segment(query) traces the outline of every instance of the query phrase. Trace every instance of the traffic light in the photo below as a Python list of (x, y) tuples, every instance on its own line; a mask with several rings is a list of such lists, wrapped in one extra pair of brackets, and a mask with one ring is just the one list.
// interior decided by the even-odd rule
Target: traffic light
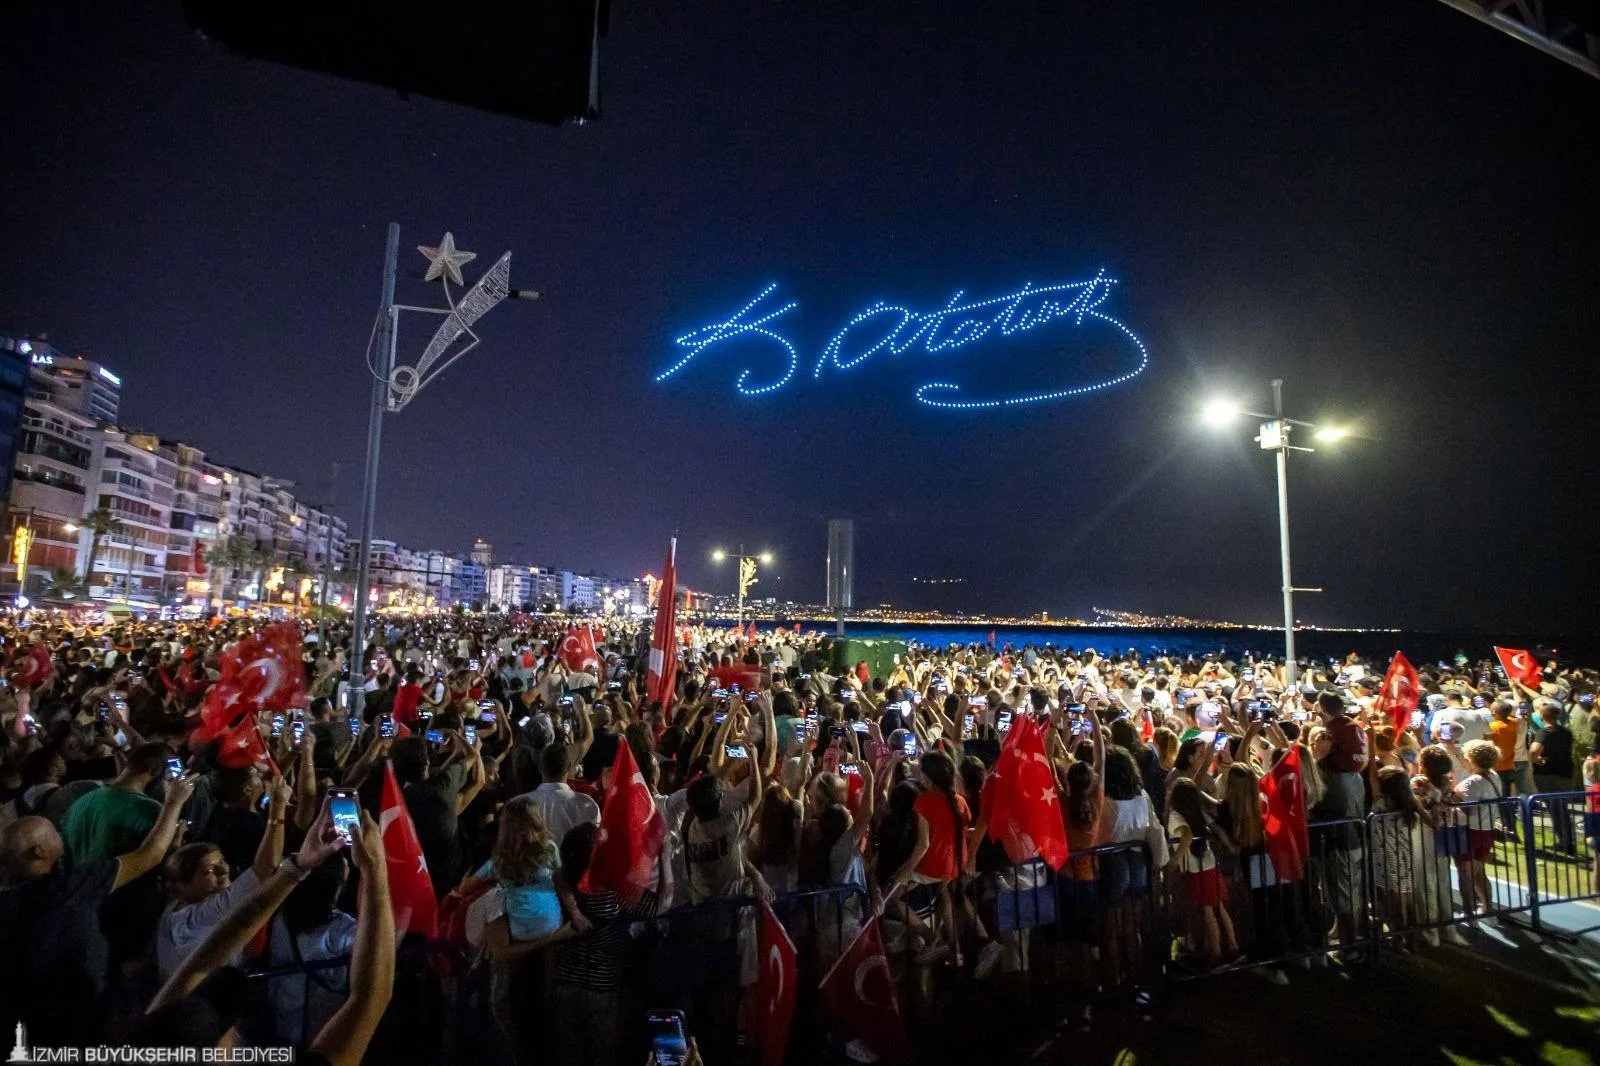
[(239, 54), (473, 107), (551, 125), (596, 118), (599, 113), (598, 49), (609, 23), (610, 0), (453, 0), (445, 4), (399, 5), (368, 0), (184, 0), (188, 25)]

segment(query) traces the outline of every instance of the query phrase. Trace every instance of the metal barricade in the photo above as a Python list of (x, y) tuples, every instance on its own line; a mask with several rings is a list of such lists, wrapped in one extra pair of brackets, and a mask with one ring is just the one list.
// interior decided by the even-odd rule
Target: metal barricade
[(1529, 842), (1527, 867), (1530, 920), (1535, 931), (1578, 937), (1598, 927), (1591, 911), (1573, 908), (1551, 911), (1552, 907), (1600, 898), (1600, 861), (1596, 847), (1600, 837), (1600, 797), (1573, 789), (1565, 792), (1535, 794), (1524, 798), (1522, 815), (1523, 839)]

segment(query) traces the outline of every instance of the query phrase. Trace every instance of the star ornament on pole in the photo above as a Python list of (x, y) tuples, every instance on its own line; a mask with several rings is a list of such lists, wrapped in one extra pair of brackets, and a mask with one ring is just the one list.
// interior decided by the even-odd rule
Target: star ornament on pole
[(464, 285), (464, 281), (460, 268), (477, 257), (475, 253), (458, 250), (455, 245), (453, 234), (447, 231), (437, 247), (417, 246), (419, 251), (428, 259), (430, 264), (424, 276), (425, 281), (432, 282), (442, 277), (459, 286)]

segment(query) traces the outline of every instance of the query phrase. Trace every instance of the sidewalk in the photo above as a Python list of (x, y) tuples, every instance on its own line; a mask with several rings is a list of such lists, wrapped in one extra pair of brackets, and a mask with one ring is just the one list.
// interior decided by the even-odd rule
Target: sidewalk
[(1290, 969), (1290, 985), (1278, 987), (1245, 973), (1175, 986), (1147, 1019), (1125, 1001), (1097, 1005), (1089, 1034), (1064, 1026), (1051, 1034), (1006, 1032), (1005, 1018), (991, 1018), (988, 1032), (974, 1032), (943, 1061), (1028, 1062), (1036, 1064), (1142, 1066), (1151, 1064), (1242, 1063), (1252, 1065), (1377, 1062), (1455, 1066), (1510, 1063), (1580, 1066), (1600, 1064), (1600, 951), (1591, 939), (1571, 944), (1543, 939), (1516, 927), (1489, 922), (1470, 948), (1426, 949), (1409, 957), (1387, 953), (1373, 966)]

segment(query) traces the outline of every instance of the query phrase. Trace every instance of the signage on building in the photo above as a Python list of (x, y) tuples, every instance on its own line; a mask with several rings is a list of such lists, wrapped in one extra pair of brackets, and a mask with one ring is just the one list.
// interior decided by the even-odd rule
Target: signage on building
[(53, 355), (44, 353), (34, 352), (30, 356), (30, 361), (31, 365), (40, 366), (47, 366), (55, 364)]
[(120, 388), (121, 382), (119, 377), (103, 367), (99, 367), (98, 372), (101, 377), (108, 381), (113, 385)]

